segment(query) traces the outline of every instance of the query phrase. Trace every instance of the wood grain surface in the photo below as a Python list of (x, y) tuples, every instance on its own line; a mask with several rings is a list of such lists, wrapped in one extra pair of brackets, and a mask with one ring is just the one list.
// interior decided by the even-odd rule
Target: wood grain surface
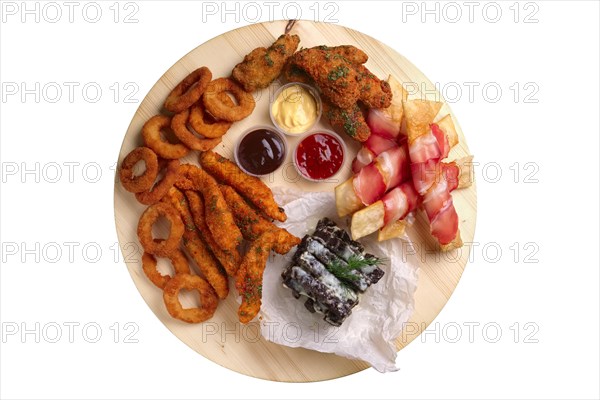
[[(276, 345), (260, 338), (257, 324), (244, 327), (237, 323), (237, 305), (233, 282), (230, 282), (231, 294), (220, 306), (209, 324), (190, 325), (170, 317), (165, 308), (161, 292), (144, 275), (141, 268), (141, 249), (136, 234), (138, 220), (145, 207), (137, 202), (132, 194), (125, 191), (117, 181), (114, 199), (116, 225), (120, 245), (129, 271), (138, 290), (150, 308), (172, 333), (201, 355), (225, 367), (250, 376), (277, 381), (301, 382), (326, 380), (358, 372), (368, 367), (366, 363), (319, 352)], [(142, 102), (125, 135), (119, 157), (119, 163), (134, 147), (142, 145), (141, 128), (145, 121), (161, 111), (164, 100), (172, 88), (187, 74), (200, 66), (210, 67), (214, 77), (229, 76), (232, 69), (248, 53), (256, 47), (269, 45), (284, 32), (287, 20), (248, 26), (226, 33), (199, 46), (173, 65), (156, 83)], [(469, 256), (469, 247), (442, 254), (436, 251), (425, 216), (420, 212), (408, 233), (420, 261), (420, 268), (415, 310), (405, 332), (396, 340), (399, 351), (427, 328), (445, 305), (458, 283)], [(435, 87), (416, 67), (394, 50), (367, 35), (341, 26), (307, 21), (297, 21), (291, 33), (299, 34), (302, 46), (353, 44), (369, 54), (368, 69), (384, 80), (390, 73), (406, 84), (413, 97), (421, 97), (421, 93), (426, 92), (428, 98), (439, 100)], [(307, 191), (329, 191), (351, 175), (350, 164), (360, 146), (346, 137), (349, 153), (340, 174), (329, 183), (314, 183), (301, 179), (294, 170), (289, 152), (285, 166), (264, 179), (269, 186), (292, 186)], [(252, 126), (270, 123), (268, 109), (269, 99), (281, 84), (275, 81), (271, 87), (254, 94), (258, 104), (251, 116), (233, 126), (215, 150), (233, 160), (232, 151), (239, 135)], [(473, 239), (476, 220), (476, 188), (474, 182), (471, 187), (453, 192), (454, 202), (460, 218), (460, 228), (463, 241), (469, 242)], [(450, 158), (458, 158), (470, 154), (457, 118), (453, 115), (461, 142), (451, 151)], [(292, 150), (298, 138), (289, 138), (288, 146)], [(446, 104), (439, 115), (452, 113)], [(195, 151), (186, 161), (197, 163)], [(329, 129), (328, 123), (322, 120), (318, 126)]]

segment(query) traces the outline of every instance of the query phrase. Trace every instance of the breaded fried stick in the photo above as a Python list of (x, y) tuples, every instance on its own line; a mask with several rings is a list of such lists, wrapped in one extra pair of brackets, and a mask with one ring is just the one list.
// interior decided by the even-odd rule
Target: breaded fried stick
[(270, 230), (265, 232), (257, 239), (252, 243), (242, 262), (237, 272), (236, 281), (236, 287), (242, 298), (242, 302), (238, 310), (238, 315), (240, 322), (245, 324), (250, 322), (258, 313), (261, 308), (263, 275), (270, 252), (279, 234), (274, 231)]
[(228, 250), (224, 250), (217, 244), (211, 231), (206, 223), (204, 202), (199, 193), (190, 190), (186, 190), (185, 195), (188, 201), (195, 226), (197, 227), (201, 234), (202, 239), (206, 242), (211, 251), (220, 262), (229, 276), (234, 276), (241, 261), (241, 257), (237, 248)]
[(283, 209), (278, 206), (274, 199), (273, 194), (269, 187), (258, 178), (245, 173), (233, 162), (212, 151), (208, 151), (200, 154), (199, 161), (203, 169), (219, 181), (232, 187), (245, 197), (267, 216), (282, 222), (288, 219)]
[(216, 242), (221, 249), (232, 251), (242, 242), (242, 235), (235, 222), (233, 216), (228, 208), (226, 203), (215, 179), (205, 171), (198, 167), (190, 164), (180, 165), (179, 174), (191, 181), (193, 187), (198, 189), (201, 193), (204, 200), (205, 210), (205, 220)]
[(228, 281), (226, 276), (220, 269), (217, 261), (210, 252), (205, 243), (200, 237), (193, 220), (188, 203), (182, 192), (175, 188), (171, 188), (163, 201), (170, 205), (179, 212), (185, 225), (185, 230), (183, 236), (183, 240), (184, 246), (206, 279), (213, 288), (220, 299), (226, 298), (229, 292)]
[(255, 240), (267, 230), (274, 230), (282, 233), (274, 245), (273, 250), (278, 253), (283, 255), (288, 253), (292, 248), (300, 243), (300, 239), (290, 233), (286, 230), (278, 227), (257, 213), (232, 187), (225, 185), (221, 185), (220, 188), (228, 205), (232, 212), (235, 220), (243, 235), (246, 240), (251, 241)]
[(283, 67), (289, 58), (296, 50), (300, 41), (299, 35), (292, 35), (286, 34), (280, 36), (269, 48), (259, 47), (247, 54), (242, 62), (236, 65), (232, 72), (232, 76), (236, 81), (240, 83), (246, 92), (252, 92), (258, 89), (265, 88), (281, 74)]

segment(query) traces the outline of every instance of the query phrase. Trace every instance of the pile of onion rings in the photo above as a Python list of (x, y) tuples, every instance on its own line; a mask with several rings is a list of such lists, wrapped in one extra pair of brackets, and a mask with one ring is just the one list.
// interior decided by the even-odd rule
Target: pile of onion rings
[[(151, 283), (163, 291), (163, 301), (168, 312), (172, 317), (188, 323), (199, 323), (212, 318), (220, 301), (229, 295), (229, 279), (251, 279), (254, 285), (246, 285), (240, 290), (248, 292), (239, 318), (244, 324), (253, 319), (260, 308), (260, 293), (256, 288), (260, 286), (265, 263), (271, 247), (282, 253), (288, 251), (301, 240), (271, 223), (273, 215), (269, 208), (253, 211), (242, 195), (251, 202), (269, 205), (280, 213), (277, 219), (285, 219), (285, 213), (275, 204), (271, 190), (264, 184), (253, 191), (248, 189), (257, 185), (256, 179), (248, 175), (231, 177), (240, 172), (231, 167), (231, 162), (212, 152), (235, 122), (246, 118), (255, 109), (254, 97), (230, 78), (213, 79), (209, 68), (201, 67), (189, 74), (173, 89), (164, 102), (166, 113), (153, 116), (146, 121), (141, 130), (143, 146), (135, 148), (122, 159), (118, 172), (118, 177), (124, 189), (134, 194), (139, 203), (148, 206), (141, 215), (137, 227), (137, 235), (142, 246), (141, 269)], [(181, 290), (193, 290), (199, 292), (200, 306), (184, 309), (178, 297)], [(202, 170), (197, 164), (182, 163), (181, 159), (195, 151), (209, 155), (201, 158), (211, 167)], [(250, 243), (250, 254), (240, 254), (240, 245), (244, 238)], [(173, 273), (165, 274), (161, 271), (167, 264), (171, 265)], [(267, 253), (257, 257), (257, 247), (264, 247)], [(227, 200), (221, 190), (226, 183), (233, 186), (226, 191)], [(220, 160), (227, 161), (214, 166), (207, 160)], [(161, 230), (169, 233), (163, 237), (154, 237)]]

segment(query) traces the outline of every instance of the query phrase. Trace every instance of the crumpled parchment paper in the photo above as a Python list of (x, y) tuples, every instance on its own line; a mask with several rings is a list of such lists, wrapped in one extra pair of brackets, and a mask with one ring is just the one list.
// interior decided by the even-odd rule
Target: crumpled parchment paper
[[(405, 323), (409, 320), (414, 308), (414, 295), (417, 285), (418, 265), (410, 249), (411, 244), (406, 238), (378, 242), (374, 234), (360, 240), (368, 252), (388, 260), (380, 267), (386, 272), (381, 280), (360, 296), (360, 302), (340, 327), (334, 327), (324, 321), (322, 314), (309, 312), (304, 305), (305, 298), (295, 299), (291, 290), (282, 285), (281, 271), (291, 262), (294, 250), (285, 256), (275, 255), (270, 258), (264, 274), (262, 307), (260, 323), (262, 336), (272, 342), (291, 347), (300, 347), (365, 361), (380, 372), (397, 371), (395, 361), (397, 356), (395, 340), (400, 334)], [(288, 221), (277, 224), (299, 237), (312, 233), (319, 219), (329, 217), (344, 229), (349, 230), (347, 222), (337, 217), (334, 194), (330, 192), (303, 192), (292, 189), (275, 188), (274, 192), (277, 202), (285, 207)]]

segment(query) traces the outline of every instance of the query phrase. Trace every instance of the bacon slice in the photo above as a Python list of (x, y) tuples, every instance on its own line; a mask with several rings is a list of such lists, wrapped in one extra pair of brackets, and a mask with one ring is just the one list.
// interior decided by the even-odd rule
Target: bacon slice
[(395, 139), (400, 133), (400, 124), (395, 121), (393, 121), (389, 115), (385, 113), (385, 110), (379, 109), (369, 109), (367, 120), (367, 124), (371, 130), (371, 133), (379, 136), (384, 138)]
[(409, 150), (410, 158), (412, 163), (424, 163), (430, 160), (434, 160), (439, 161), (441, 158), (441, 152), (438, 145), (438, 141), (430, 129), (427, 133), (416, 138), (409, 146)]
[(459, 184), (459, 177), (461, 172), (460, 168), (455, 162), (450, 163), (442, 163), (441, 166), (443, 175), (448, 185), (449, 191), (452, 191), (458, 188)]
[(392, 148), (381, 153), (377, 157), (372, 163), (363, 168), (354, 176), (353, 185), (355, 193), (361, 200), (364, 205), (369, 205), (380, 199), (388, 190), (398, 185), (404, 181), (410, 178), (410, 167), (407, 148), (406, 146)]
[(462, 246), (462, 242), (460, 239), (460, 234), (458, 228), (458, 216), (453, 204), (451, 196), (447, 203), (444, 204), (444, 207), (437, 212), (433, 218), (430, 218), (430, 225), (431, 233), (438, 241), (442, 247), (447, 246), (454, 242), (459, 242)]
[(373, 163), (363, 168), (353, 179), (353, 185), (355, 193), (360, 199), (364, 205), (370, 205), (379, 199), (385, 192), (386, 188), (386, 184), (379, 169), (375, 163)]
[(399, 81), (390, 75), (388, 81), (393, 95), (391, 105), (385, 109), (370, 109), (367, 117), (367, 121), (371, 134), (357, 155), (352, 165), (353, 173), (357, 173), (364, 167), (369, 164), (380, 154), (385, 151), (398, 146), (397, 138), (401, 137), (401, 130), (403, 114), (403, 101), (407, 100), (408, 94), (404, 89)]
[(371, 151), (376, 156), (387, 150), (391, 149), (398, 146), (397, 142), (395, 140), (389, 139), (375, 134), (370, 136), (368, 140), (364, 143), (364, 147)]
[(459, 180), (460, 170), (457, 165), (444, 164), (440, 161), (448, 156), (451, 146), (455, 145), (458, 141), (456, 132), (450, 116), (443, 118), (441, 124), (434, 124), (433, 119), (441, 107), (439, 103), (417, 100), (405, 102), (406, 122), (413, 184), (422, 198), (423, 207), (430, 223), (431, 234), (437, 239), (443, 251), (462, 246), (458, 225), (458, 216), (454, 207), (450, 192), (459, 186)]
[(390, 149), (382, 153), (377, 157), (376, 162), (381, 171), (386, 183), (386, 191), (397, 186), (401, 183), (410, 178), (410, 163), (407, 145)]
[(403, 102), (407, 100), (408, 96), (408, 92), (403, 88), (401, 83), (391, 75), (387, 79), (392, 93), (392, 101), (389, 107), (382, 109), (370, 108), (367, 118), (367, 123), (372, 133), (381, 137), (392, 139), (396, 139), (400, 134), (402, 119), (404, 111), (403, 108)]
[(372, 134), (359, 151), (352, 164), (353, 173), (357, 173), (364, 167), (369, 164), (380, 154), (388, 150), (398, 147), (397, 141), (385, 138), (376, 134)]
[(368, 165), (373, 161), (376, 156), (372, 151), (365, 147), (362, 147), (358, 152), (355, 158), (352, 163), (352, 172), (355, 174), (359, 172), (363, 168)]
[(353, 240), (366, 236), (389, 224), (404, 218), (417, 207), (419, 198), (417, 193), (410, 182), (405, 182), (392, 190), (388, 193), (380, 200), (353, 214), (351, 225), (351, 232)]
[(448, 156), (450, 149), (449, 140), (446, 134), (436, 123), (431, 124), (431, 129), (432, 133), (436, 139), (438, 147), (440, 154), (440, 159), (444, 159)]
[(410, 182), (405, 182), (387, 193), (382, 199), (384, 206), (385, 213), (384, 220), (384, 225), (387, 225), (395, 221), (404, 219), (411, 211), (415, 210), (419, 203), (419, 196)]
[(439, 168), (438, 160), (434, 159), (430, 159), (425, 162), (419, 163), (411, 163), (411, 173), (415, 189), (417, 190), (419, 194), (424, 195), (432, 186), (435, 182), (436, 178), (439, 174), (438, 173), (438, 166)]

